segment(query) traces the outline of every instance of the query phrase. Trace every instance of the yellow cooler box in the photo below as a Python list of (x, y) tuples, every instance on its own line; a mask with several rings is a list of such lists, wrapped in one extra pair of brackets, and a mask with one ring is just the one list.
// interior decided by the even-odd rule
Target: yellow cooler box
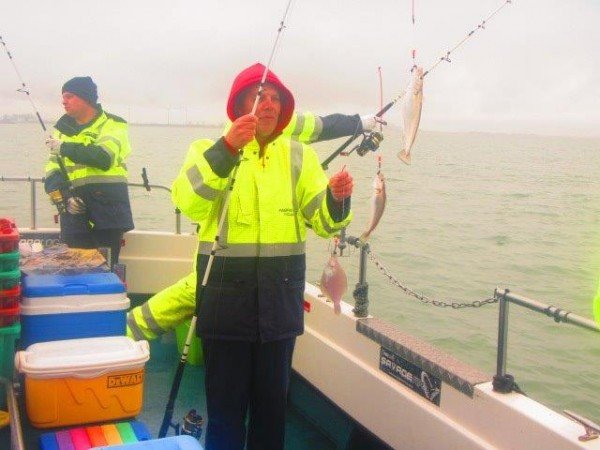
[(30, 346), (24, 351), (17, 352), (15, 359), (16, 368), (25, 375), (25, 391), (27, 415), (32, 425), (39, 428), (47, 428), (86, 423), (106, 421), (136, 416), (140, 412), (142, 407), (144, 372), (145, 364), (149, 357), (149, 346), (147, 341), (136, 341), (124, 336), (110, 336), (93, 338), (75, 339), (37, 343)]

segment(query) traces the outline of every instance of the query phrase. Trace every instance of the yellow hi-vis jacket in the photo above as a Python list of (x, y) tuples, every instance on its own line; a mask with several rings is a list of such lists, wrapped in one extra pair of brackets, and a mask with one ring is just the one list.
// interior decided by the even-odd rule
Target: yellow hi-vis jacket
[[(174, 284), (167, 287), (153, 296), (143, 304), (132, 309), (127, 316), (127, 335), (135, 339), (153, 339), (172, 329), (193, 315), (196, 302), (196, 279), (195, 261), (192, 272)], [(294, 113), (291, 120), (282, 133), (298, 141), (306, 143), (316, 142), (320, 140), (323, 132), (330, 139), (345, 136), (352, 133), (356, 128), (356, 123), (360, 119), (356, 116), (343, 116), (340, 120), (334, 121), (322, 118), (309, 112)], [(331, 128), (332, 123), (338, 128)]]
[[(108, 115), (103, 110), (99, 115), (90, 125), (74, 134), (70, 133), (68, 129), (55, 129), (52, 136), (66, 143), (72, 143), (99, 147), (105, 151), (110, 158), (110, 167), (106, 170), (81, 163), (75, 162), (68, 157), (64, 157), (64, 163), (73, 187), (96, 183), (127, 183), (127, 170), (125, 161), (131, 150), (128, 137), (128, 124), (116, 116)], [(46, 178), (60, 171), (56, 156), (51, 156), (46, 166)], [(56, 125), (59, 127), (64, 118)]]
[[(336, 204), (328, 191), (328, 180), (319, 163), (316, 153), (308, 146), (281, 136), (261, 149), (255, 140), (245, 146), (233, 186), (230, 190), (228, 177), (238, 157), (230, 154), (222, 141), (200, 140), (192, 143), (184, 164), (172, 187), (172, 199), (177, 206), (185, 215), (200, 223), (198, 273), (203, 275), (216, 235), (219, 243), (210, 277), (196, 308), (198, 319), (197, 333), (204, 338), (269, 341), (300, 335), (303, 331), (303, 298), (305, 274), (305, 244), (307, 223), (319, 236), (330, 237), (347, 225), (351, 219), (349, 208), (349, 202)], [(222, 228), (218, 234), (218, 221), (228, 193), (229, 199)]]
[[(61, 214), (61, 229), (65, 234), (87, 232), (89, 223), (96, 229), (119, 229), (126, 231), (133, 229), (133, 222), (129, 200), (127, 184), (127, 170), (125, 160), (131, 151), (128, 135), (128, 124), (120, 117), (107, 113), (100, 109), (97, 117), (88, 124), (79, 125), (71, 117), (64, 115), (56, 124), (53, 136), (62, 141), (60, 151), (68, 178), (74, 190), (67, 195), (75, 195), (81, 198), (86, 206), (86, 214), (77, 215)], [(50, 192), (60, 189), (66, 196), (64, 175), (60, 171), (57, 156), (52, 155), (46, 165), (45, 191)]]

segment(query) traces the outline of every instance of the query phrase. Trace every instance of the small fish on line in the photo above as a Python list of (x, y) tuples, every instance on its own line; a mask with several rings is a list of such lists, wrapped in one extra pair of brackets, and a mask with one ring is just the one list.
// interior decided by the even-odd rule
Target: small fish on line
[(404, 139), (403, 149), (398, 153), (398, 157), (405, 163), (411, 165), (411, 149), (414, 143), (419, 126), (423, 100), (423, 69), (419, 67), (414, 71), (413, 76), (408, 86), (402, 99), (401, 108), (401, 113), (403, 124), (403, 141)]
[(337, 255), (337, 242), (323, 270), (320, 282), (320, 286), (321, 290), (326, 297), (334, 303), (334, 311), (336, 314), (340, 314), (341, 310), (340, 300), (347, 290), (347, 277), (342, 267), (339, 263)]
[(384, 212), (386, 204), (386, 195), (385, 180), (382, 172), (378, 171), (373, 181), (373, 192), (371, 202), (371, 217), (367, 228), (360, 237), (360, 241), (365, 242), (367, 241), (371, 234), (377, 226)]

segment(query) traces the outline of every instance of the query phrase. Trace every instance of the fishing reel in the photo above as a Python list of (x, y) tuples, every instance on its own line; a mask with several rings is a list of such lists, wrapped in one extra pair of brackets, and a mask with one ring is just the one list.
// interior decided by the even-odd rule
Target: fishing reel
[(363, 156), (370, 151), (376, 151), (384, 137), (382, 133), (377, 131), (371, 131), (370, 133), (364, 134), (361, 142), (355, 149), (358, 155)]

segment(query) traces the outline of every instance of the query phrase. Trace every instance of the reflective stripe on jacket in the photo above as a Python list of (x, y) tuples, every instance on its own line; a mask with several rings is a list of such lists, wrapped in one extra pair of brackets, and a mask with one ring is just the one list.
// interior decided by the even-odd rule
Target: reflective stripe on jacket
[(127, 315), (127, 335), (137, 340), (144, 339), (153, 339), (172, 329), (193, 315), (196, 302), (196, 270), (174, 284), (160, 291), (140, 306), (133, 308)]

